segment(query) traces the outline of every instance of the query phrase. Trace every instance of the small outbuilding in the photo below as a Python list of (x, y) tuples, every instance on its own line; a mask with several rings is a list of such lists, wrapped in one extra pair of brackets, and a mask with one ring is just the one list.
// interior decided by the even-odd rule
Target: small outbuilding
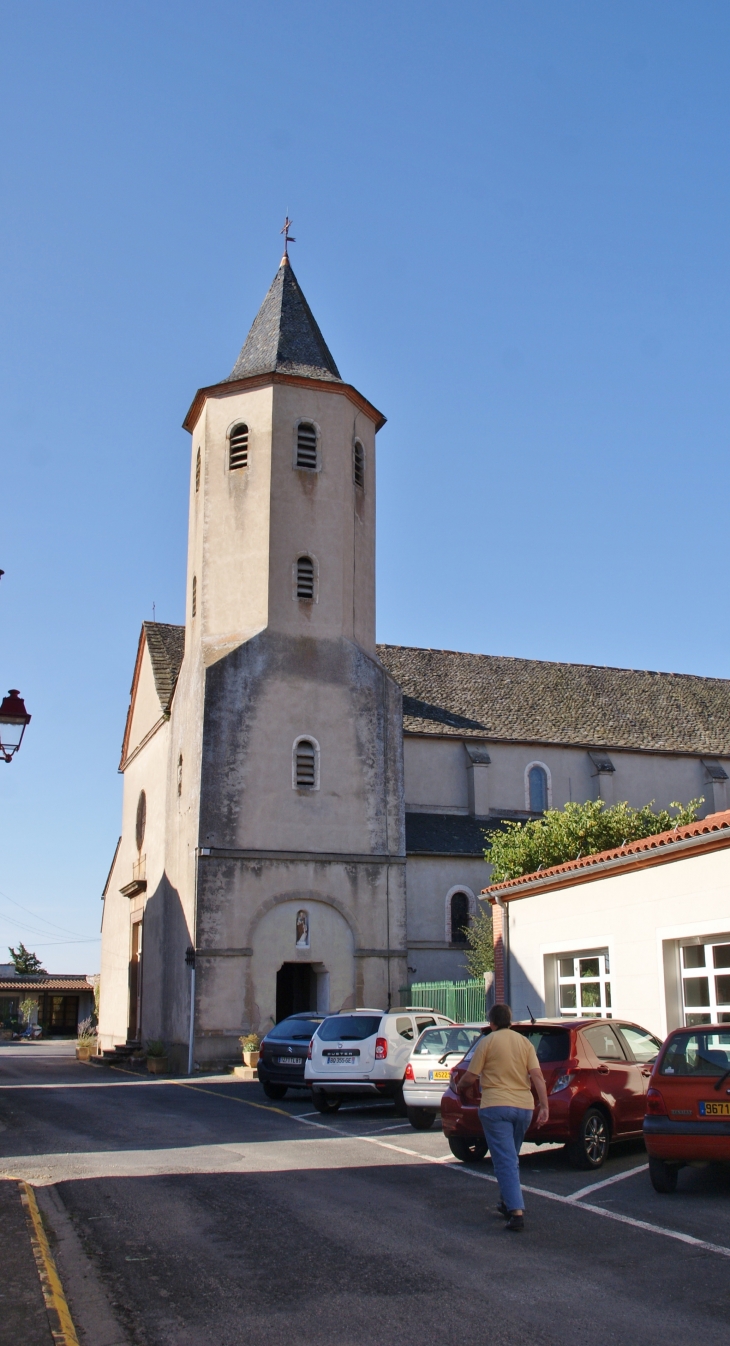
[(0, 967), (0, 997), (0, 1027), (8, 1028), (18, 1021), (21, 1003), (34, 1000), (35, 1008), (31, 1014), (31, 1022), (40, 1024), (45, 1036), (76, 1036), (78, 1023), (94, 1013), (94, 980), (84, 975), (54, 975), (50, 974), (24, 975)]
[(663, 1036), (678, 1026), (710, 1022), (730, 1022), (730, 811), (725, 811), (628, 845), (486, 887), (480, 896), (492, 904), (495, 953), (495, 998), (510, 1002), (515, 1017), (613, 1017), (630, 1019)]

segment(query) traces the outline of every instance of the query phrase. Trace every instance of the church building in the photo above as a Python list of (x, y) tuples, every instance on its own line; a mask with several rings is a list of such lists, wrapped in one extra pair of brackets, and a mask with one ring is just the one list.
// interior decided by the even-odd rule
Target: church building
[(343, 380), (285, 255), (230, 376), (197, 392), (183, 424), (191, 438), (186, 624), (142, 623), (120, 762), (124, 778), (122, 832), (103, 894), (100, 1045), (161, 1038), (180, 1069), (187, 1060), (190, 1031), (196, 1061), (206, 1065), (235, 1057), (239, 1034), (266, 1029), (294, 1010), (397, 1005), (410, 981), (464, 978), (465, 934), (490, 873), (483, 855), (489, 831), (504, 820), (537, 817), (547, 808), (594, 797), (660, 806), (702, 795), (707, 813), (726, 808), (730, 753), (730, 681), (375, 644), (376, 437), (386, 418), (352, 385)]

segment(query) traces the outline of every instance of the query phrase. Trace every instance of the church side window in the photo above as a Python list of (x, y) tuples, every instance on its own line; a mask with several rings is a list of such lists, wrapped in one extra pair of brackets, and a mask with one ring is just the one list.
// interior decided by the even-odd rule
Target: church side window
[(314, 563), (311, 557), (307, 555), (302, 555), (296, 560), (296, 596), (298, 600), (311, 602), (314, 598), (315, 580), (315, 570)]
[(353, 454), (353, 474), (355, 486), (360, 490), (364, 490), (365, 482), (365, 452), (364, 447), (360, 441), (356, 440), (354, 445)]
[(462, 891), (458, 891), (451, 896), (450, 905), (450, 923), (451, 927), (450, 936), (450, 943), (465, 945), (467, 941), (466, 931), (470, 922), (470, 906), (468, 894)]
[(195, 490), (197, 494), (199, 492), (201, 475), (201, 451), (199, 446), (197, 450), (195, 473)]
[(317, 431), (315, 426), (312, 422), (301, 421), (297, 427), (296, 462), (296, 468), (316, 471), (318, 466), (317, 441)]
[(197, 609), (197, 580), (196, 576), (193, 576), (192, 583), (191, 606), (192, 617), (195, 618)]
[(239, 423), (232, 428), (229, 435), (229, 470), (237, 470), (248, 467), (248, 448), (249, 432), (247, 424)]
[(548, 791), (548, 777), (546, 769), (541, 764), (532, 764), (529, 768), (527, 773), (529, 810), (534, 813), (541, 813), (546, 811), (549, 806)]
[(319, 747), (315, 740), (309, 737), (301, 737), (296, 740), (293, 749), (293, 775), (292, 784), (295, 789), (315, 790), (319, 788)]

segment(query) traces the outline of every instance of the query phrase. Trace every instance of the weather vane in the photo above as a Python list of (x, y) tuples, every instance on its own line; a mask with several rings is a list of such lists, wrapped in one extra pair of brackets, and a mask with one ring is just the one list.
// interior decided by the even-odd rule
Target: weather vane
[(284, 236), (284, 259), (288, 259), (288, 244), (296, 242), (295, 238), (289, 236), (289, 231), (294, 223), (289, 218), (287, 213), (284, 226), (280, 231)]

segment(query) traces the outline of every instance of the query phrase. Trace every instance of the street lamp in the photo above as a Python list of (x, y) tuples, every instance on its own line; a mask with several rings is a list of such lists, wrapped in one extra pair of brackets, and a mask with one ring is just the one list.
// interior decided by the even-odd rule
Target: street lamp
[(30, 721), (31, 717), (26, 710), (24, 702), (17, 689), (11, 689), (0, 705), (0, 756), (6, 763), (10, 762), (20, 746), (26, 727)]

